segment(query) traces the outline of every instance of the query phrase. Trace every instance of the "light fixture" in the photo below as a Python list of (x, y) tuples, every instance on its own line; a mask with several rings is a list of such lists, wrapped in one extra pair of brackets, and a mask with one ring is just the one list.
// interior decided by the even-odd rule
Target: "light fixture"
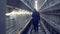
[(35, 1), (35, 9), (37, 10), (38, 9), (37, 6), (38, 1), (36, 0)]

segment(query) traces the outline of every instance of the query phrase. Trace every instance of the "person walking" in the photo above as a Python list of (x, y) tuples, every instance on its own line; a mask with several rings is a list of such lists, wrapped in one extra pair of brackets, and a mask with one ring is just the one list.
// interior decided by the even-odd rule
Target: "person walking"
[(40, 19), (40, 16), (39, 11), (38, 13), (35, 9), (32, 15), (32, 22), (35, 32), (38, 32), (38, 23)]

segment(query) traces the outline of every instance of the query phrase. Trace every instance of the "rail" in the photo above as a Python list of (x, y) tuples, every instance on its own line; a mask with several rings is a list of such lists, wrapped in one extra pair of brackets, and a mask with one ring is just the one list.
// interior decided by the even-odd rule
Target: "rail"
[(18, 34), (27, 34), (31, 26), (31, 21), (32, 17), (21, 30), (20, 30)]

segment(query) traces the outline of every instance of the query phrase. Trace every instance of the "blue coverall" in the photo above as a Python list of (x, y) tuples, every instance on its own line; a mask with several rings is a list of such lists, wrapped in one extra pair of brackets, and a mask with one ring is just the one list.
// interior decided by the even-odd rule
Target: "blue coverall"
[(32, 23), (34, 27), (35, 32), (38, 31), (38, 23), (40, 19), (40, 14), (35, 10), (32, 15)]

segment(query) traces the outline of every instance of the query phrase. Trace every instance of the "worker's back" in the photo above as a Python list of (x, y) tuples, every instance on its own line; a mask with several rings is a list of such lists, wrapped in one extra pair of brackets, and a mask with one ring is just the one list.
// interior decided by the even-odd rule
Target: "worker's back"
[(36, 11), (34, 11), (32, 15), (33, 19), (35, 20), (39, 20), (40, 18), (40, 16), (38, 12)]

